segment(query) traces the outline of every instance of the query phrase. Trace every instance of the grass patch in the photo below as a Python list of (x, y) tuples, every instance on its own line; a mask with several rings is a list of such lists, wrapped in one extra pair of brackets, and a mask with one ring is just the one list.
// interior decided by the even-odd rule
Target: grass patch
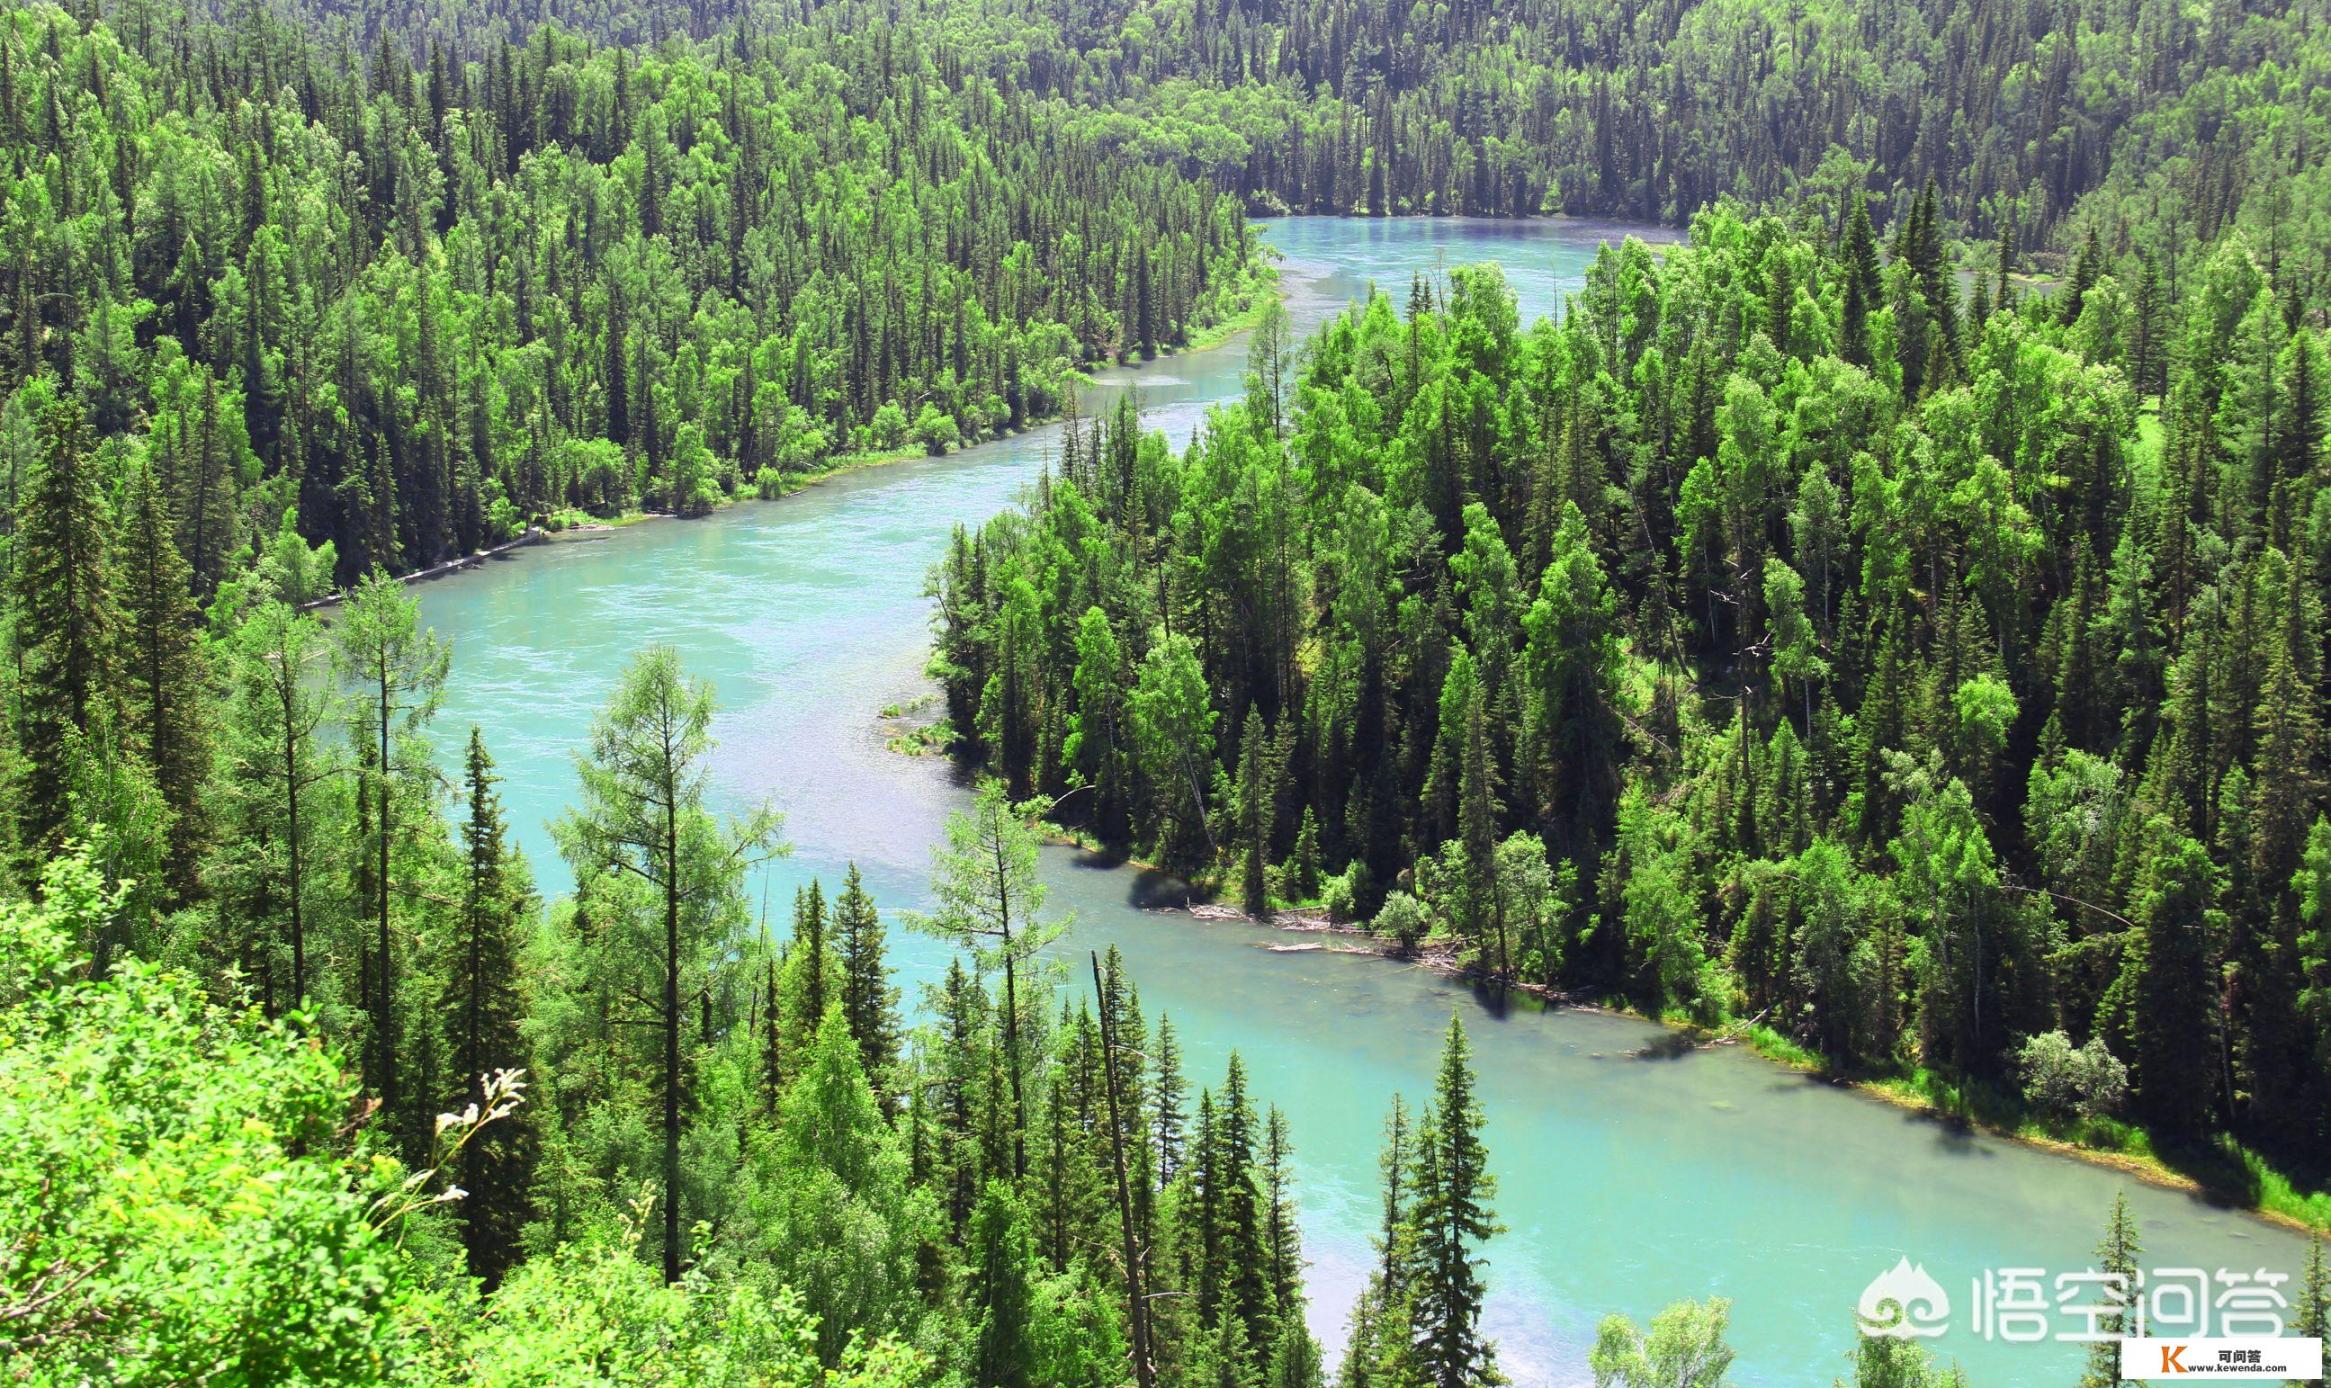
[(1184, 341), (1169, 350), (1172, 355), (1209, 350), (1218, 347), (1239, 333), (1250, 329), (1258, 323), (1266, 304), (1277, 299), (1276, 270), (1266, 267), (1267, 277), (1259, 280), (1245, 308), (1213, 324), (1198, 328), (1186, 334)]
[(1820, 1055), (1762, 1022), (1732, 1023), (1724, 1029), (1724, 1034), (1738, 1040), (1760, 1055), (1795, 1070), (1818, 1073), (1824, 1069)]
[(2119, 1169), (2155, 1184), (2198, 1191), (2254, 1211), (2273, 1220), (2320, 1234), (2331, 1234), (2331, 1191), (2308, 1190), (2258, 1153), (2223, 1135), (2204, 1141), (2168, 1144), (2141, 1126), (2112, 1118), (2059, 1117), (2035, 1109), (2010, 1090), (1983, 1081), (1955, 1080), (1924, 1067), (1867, 1075), (1837, 1075), (1815, 1052), (1763, 1023), (1735, 1023), (1721, 1030), (1760, 1055), (1795, 1070), (1833, 1077), (1883, 1100), (2005, 1138)]
[(890, 735), (886, 740), (887, 749), (897, 754), (909, 756), (927, 756), (944, 754), (954, 746), (956, 739), (951, 725), (945, 719)]

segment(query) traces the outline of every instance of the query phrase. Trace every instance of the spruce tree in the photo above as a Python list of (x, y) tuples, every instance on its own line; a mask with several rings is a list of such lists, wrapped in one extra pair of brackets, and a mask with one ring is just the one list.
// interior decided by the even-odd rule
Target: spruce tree
[(178, 548), (167, 506), (150, 466), (140, 464), (129, 476), (117, 567), (124, 605), (122, 636), (128, 727), (149, 765), (173, 820), (167, 866), (172, 894), (182, 901), (194, 894), (204, 839), (202, 789), (210, 767), (210, 679), (191, 597), (191, 573)]
[[(443, 983), (441, 1013), (447, 1020), (448, 1061), (456, 1081), (473, 1097), (497, 1070), (525, 1068), (526, 1052), (521, 1030), (525, 1007), (519, 991), (519, 954), (527, 900), (523, 866), (508, 846), (494, 768), (479, 729), (473, 726), (464, 759), (465, 821), (461, 829), (462, 871), (459, 910), (438, 971)], [(492, 1287), (517, 1259), (527, 1209), (526, 1194), (532, 1146), (531, 1115), (524, 1111), (492, 1126), (462, 1149), (461, 1185), (469, 1194), (455, 1207), (471, 1271)]]
[[(2116, 1278), (2122, 1306), (2136, 1306), (2141, 1293), (2138, 1282), (2138, 1260), (2142, 1252), (2137, 1225), (2129, 1210), (2125, 1193), (2117, 1193), (2104, 1238), (2097, 1248), (2098, 1270)], [(2097, 1329), (2105, 1338), (2091, 1344), (2079, 1388), (2117, 1388), (2125, 1382), (2119, 1375), (2121, 1337), (2134, 1333), (2135, 1328), (2126, 1312), (2114, 1311), (2099, 1319)]]
[(865, 889), (859, 868), (852, 862), (833, 908), (833, 924), (842, 975), (844, 1017), (859, 1047), (862, 1068), (880, 1093), (898, 1052), (897, 990), (890, 982), (884, 951), (884, 929), (878, 909)]
[(1475, 1094), (1469, 1044), (1460, 1020), (1453, 1015), (1445, 1040), (1432, 1103), (1421, 1126), (1416, 1169), (1413, 1334), (1417, 1361), (1432, 1388), (1470, 1388), (1499, 1382), (1494, 1345), (1481, 1336), (1479, 1324), (1485, 1294), (1480, 1246), (1501, 1230), (1489, 1206), (1496, 1189), (1481, 1134), (1486, 1121)]
[(971, 1221), (968, 1247), (970, 1280), (967, 1309), (973, 1324), (971, 1367), (974, 1381), (986, 1388), (1032, 1388), (1036, 1349), (1030, 1340), (1035, 1254), (1023, 1208), (1009, 1185), (999, 1180), (987, 1183)]
[(1181, 1051), (1170, 1016), (1161, 1015), (1157, 1026), (1154, 1059), (1156, 1077), (1152, 1087), (1153, 1120), (1150, 1126), (1159, 1185), (1171, 1183), (1183, 1168), (1187, 1086), (1181, 1067)]
[(2129, 1045), (2134, 1110), (2159, 1133), (2187, 1137), (2208, 1129), (2220, 1109), (2220, 1032), (2214, 980), (2224, 915), (2214, 906), (2218, 873), (2200, 843), (2157, 827), (2149, 882), (2137, 909), (2138, 929), (2126, 950), (2116, 1000)]
[(1869, 219), (1864, 195), (1856, 193), (1843, 249), (1844, 295), (1839, 334), (1840, 352), (1846, 361), (1865, 368), (1872, 363), (1868, 324), (1870, 314), (1879, 306), (1880, 271), (1876, 238)]
[(119, 616), (114, 592), (111, 516), (100, 481), (86, 421), (79, 404), (67, 398), (46, 403), (37, 412), (37, 453), (18, 505), (11, 578), (18, 666), (17, 737), (22, 779), (17, 798), (20, 877), (37, 878), (38, 865), (58, 848), (70, 821), (69, 789), (75, 741), (88, 731), (101, 701), (114, 697)]

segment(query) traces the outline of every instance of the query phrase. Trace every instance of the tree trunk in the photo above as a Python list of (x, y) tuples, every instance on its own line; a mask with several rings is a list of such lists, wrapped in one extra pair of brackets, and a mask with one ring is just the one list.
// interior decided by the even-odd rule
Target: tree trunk
[(663, 997), (664, 1047), (664, 1123), (663, 1162), (664, 1208), (663, 1273), (667, 1284), (679, 1281), (681, 1269), (679, 1190), (680, 1052), (681, 1039), (679, 933), (680, 892), (677, 841), (675, 796), (666, 799), (665, 970)]
[(1141, 1251), (1137, 1245), (1132, 1201), (1125, 1156), (1117, 1074), (1114, 1058), (1114, 1018), (1103, 983), (1097, 952), (1091, 955), (1098, 1002), (1106, 1096), (1109, 1113), (1111, 1149), (1120, 1214), (1122, 1253), (1126, 1269), (1133, 1364), (1138, 1388), (1152, 1388), (1153, 1372), (1150, 1360), (1148, 1314), (1141, 1279)]
[(376, 998), (376, 1028), (380, 1059), (379, 1087), (382, 1107), (394, 1131), (399, 1118), (389, 883), (391, 824), (390, 738), (391, 692), (384, 659), (378, 686), (379, 761), (377, 767), (377, 934), (378, 968)]

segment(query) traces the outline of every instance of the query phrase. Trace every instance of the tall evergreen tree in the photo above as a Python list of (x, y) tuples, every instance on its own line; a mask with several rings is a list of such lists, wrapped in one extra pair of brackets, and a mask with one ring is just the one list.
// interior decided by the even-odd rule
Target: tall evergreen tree
[[(447, 1018), (448, 1064), (463, 1088), (488, 1085), (494, 1071), (524, 1069), (526, 1052), (521, 1030), (525, 1006), (519, 990), (520, 931), (528, 908), (523, 865), (508, 845), (493, 766), (480, 730), (473, 726), (464, 758), (465, 821), (459, 838), (464, 866), (457, 922), (437, 971), (443, 983), (441, 1010)], [(461, 1183), (467, 1194), (456, 1210), (471, 1271), (492, 1287), (520, 1256), (532, 1146), (531, 1115), (498, 1124), (462, 1149)]]
[(898, 1053), (897, 989), (892, 985), (884, 951), (884, 932), (881, 916), (865, 886), (855, 862), (848, 869), (843, 889), (834, 902), (833, 923), (842, 975), (843, 1012), (851, 1033), (858, 1043), (862, 1069), (880, 1092)]
[(36, 877), (38, 864), (57, 849), (69, 825), (68, 789), (77, 739), (87, 733), (102, 701), (114, 698), (118, 623), (112, 558), (112, 523), (84, 414), (76, 402), (61, 399), (41, 406), (37, 415), (38, 448), (18, 509), (11, 576), (18, 667), (17, 740), (23, 781), (16, 798), (21, 877)]
[(1497, 1187), (1480, 1133), (1487, 1122), (1475, 1094), (1469, 1044), (1460, 1020), (1452, 1015), (1437, 1075), (1433, 1100), (1424, 1117), (1417, 1145), (1412, 1325), (1417, 1361), (1426, 1381), (1436, 1388), (1468, 1388), (1500, 1382), (1493, 1344), (1482, 1336), (1479, 1325), (1485, 1291), (1479, 1247), (1501, 1230), (1489, 1205)]
[(439, 706), (450, 654), (432, 632), (419, 627), (418, 605), (397, 581), (376, 570), (348, 598), (333, 629), (335, 667), (349, 690), (353, 732), (359, 747), (359, 824), (373, 935), (365, 957), (366, 999), (370, 1025), (366, 1038), (366, 1077), (404, 1151), (417, 1155), (424, 1149), (420, 1129), (428, 1097), (409, 1093), (401, 1084), (402, 1018), (399, 982), (405, 948), (392, 927), (395, 903), (407, 894), (396, 883), (392, 858), (401, 831), (400, 802), (421, 818), (431, 811), (437, 775), (422, 735)]
[(209, 770), (210, 677), (191, 598), (191, 573), (178, 550), (170, 517), (150, 466), (140, 464), (128, 479), (116, 569), (123, 592), (121, 672), (126, 676), (127, 726), (153, 770), (154, 780), (173, 818), (168, 865), (173, 895), (182, 900), (193, 895), (205, 837), (202, 785)]

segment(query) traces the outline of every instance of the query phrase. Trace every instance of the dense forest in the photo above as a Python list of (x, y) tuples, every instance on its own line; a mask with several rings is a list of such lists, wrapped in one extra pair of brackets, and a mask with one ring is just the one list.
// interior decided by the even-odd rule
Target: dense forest
[[(1198, 1076), (1115, 953), (1071, 955), (1037, 869), (1040, 816), (1271, 909), (1322, 910), (1497, 989), (1592, 997), (1740, 1033), (1826, 1069), (2253, 1183), (2236, 1194), (2318, 1222), (2331, 1110), (2331, 764), (2326, 764), (2331, 86), (2320, 5), (1579, 3), (1130, 0), (79, 3), (0, 10), (0, 696), (0, 1375), (22, 1382), (1318, 1387), (1467, 1388), (1501, 1381), (1482, 1318), (1497, 1192), (1467, 1034), (1452, 1017), (1429, 1092), (1391, 1102), (1366, 1286), (1334, 1347), (1312, 1335), (1289, 1124), (1238, 1059)], [(926, 913), (875, 903), (857, 873), (804, 888), (774, 929), (749, 885), (786, 847), (777, 814), (715, 812), (711, 690), (667, 647), (641, 651), (575, 749), (581, 795), (554, 828), (572, 890), (545, 897), (505, 822), (490, 729), (442, 726), (454, 661), (397, 577), (578, 516), (700, 512), (870, 457), (952, 449), (1068, 412), (1060, 458), (1024, 507), (958, 536), (934, 576), (936, 674), (958, 751), (983, 774), (935, 851)], [(1558, 317), (1525, 325), (1494, 269), (1388, 287), (1296, 343), (1248, 215), (1285, 209), (1352, 214), (1585, 212), (1689, 223), (1688, 246), (1613, 245)], [(1178, 453), (1124, 407), (1078, 419), (1079, 370), (1198, 345), (1251, 321), (1248, 389)], [(1721, 1384), (1727, 1304), (1603, 1322), (1586, 1366), (1599, 1388)], [(1861, 1340), (1856, 1388), (1959, 1385), (1908, 1342)], [(943, 979), (904, 997), (885, 959), (900, 928), (953, 947)], [(2331, 1309), (2319, 1248), (2293, 1323), (2320, 1335)], [(2133, 1267), (2137, 1231), (2120, 1210), (2097, 1256)]]
[(1607, 248), (1561, 320), (1521, 326), (1499, 274), (1476, 268), (1353, 308), (1297, 353), (1266, 327), (1241, 402), (1217, 413), (1183, 455), (1142, 434), (1130, 408), (1073, 441), (1034, 507), (958, 539), (944, 566), (938, 672), (959, 734), (1015, 787), (1057, 795), (1104, 840), (1221, 876), (1249, 905), (1321, 901), (1411, 945), (1444, 943), (1484, 975), (1718, 1019), (1761, 1019), (1846, 1074), (1921, 1067), (1950, 1081), (2021, 1082), (2068, 1118), (2134, 1117), (2164, 1141), (2232, 1131), (2311, 1172), (2331, 1128), (2331, 850), (2322, 735), (2331, 490), (2324, 487), (2326, 342), (2312, 261), (2273, 255), (2275, 223), (2232, 230), (2174, 284), (2153, 258), (2087, 239), (2064, 286), (2042, 297), (1981, 271), (1962, 293), (1931, 192), (1881, 241), (1858, 202), (1840, 237), (1720, 206), (1695, 220), (1688, 249)]
[[(2275, 5), (1898, 0), (1858, 5), (1681, 0), (1645, 7), (1600, 0), (1465, 0), (1428, 6), (1349, 0), (1000, 0), (973, 8), (941, 1), (694, 0), (558, 6), (558, 21), (621, 43), (709, 37), (731, 25), (852, 35), (893, 24), (932, 34), (961, 67), (1040, 101), (1103, 147), (1170, 164), (1243, 197), (1252, 210), (1340, 214), (1611, 215), (1681, 223), (1720, 195), (1756, 203), (1830, 201), (1862, 188), (1882, 217), (1934, 181), (1947, 216), (1985, 236), (2012, 224), (2047, 255), (2082, 199), (2099, 192), (2117, 222), (2164, 223), (2206, 242), (2254, 191), (2321, 179), (2321, 133), (2282, 125), (2311, 106), (2326, 77), (2320, 0)], [(284, 8), (337, 27), (350, 43), (400, 42), (414, 55), (482, 56), (553, 16), (506, 0), (413, 7), (359, 0), (284, 0)]]
[[(1930, 180), (1948, 217), (1985, 235), (2010, 224), (2044, 247), (2088, 194), (2102, 192), (2121, 220), (2169, 222), (2181, 234), (2209, 240), (2249, 193), (2300, 179), (2320, 184), (2324, 14), (2319, 4), (1975, 3), (1778, 4), (1747, 0), (1632, 5), (1603, 0), (1463, 0), (1428, 6), (1325, 0), (1024, 0), (958, 19), (955, 6), (932, 6), (974, 64), (1056, 101), (1099, 138), (1208, 176), (1262, 208), (1329, 213), (1608, 214), (1681, 223), (1714, 198), (1842, 204), (1842, 194), (1860, 188), (1897, 217)], [(2315, 129), (2276, 125), (2312, 107)]]
[(0, 142), (10, 177), (0, 236), (0, 385), (12, 492), (26, 474), (43, 400), (68, 384), (98, 441), (137, 448), (151, 461), (204, 597), (289, 513), (309, 539), (335, 543), (337, 582), (463, 555), (562, 509), (697, 511), (738, 492), (773, 492), (839, 454), (976, 441), (1053, 413), (1067, 373), (1098, 356), (1156, 353), (1244, 307), (1258, 266), (1236, 198), (1103, 150), (909, 38), (798, 34), (644, 51), (598, 47), (548, 26), (481, 61), (416, 68), (385, 46), (365, 56), (307, 45), (293, 28), (166, 30), (146, 11), (123, 33), (81, 26), (57, 9), (14, 7), (0, 23)]
[[(1150, 1026), (1115, 956), (1091, 958), (1088, 990), (1036, 958), (1060, 928), (1045, 912), (1034, 833), (993, 785), (950, 824), (933, 883), (939, 909), (912, 922), (966, 948), (907, 1029), (885, 963), (884, 920), (853, 870), (830, 900), (814, 881), (796, 898), (789, 937), (763, 935), (746, 909), (746, 869), (782, 849), (773, 815), (717, 819), (702, 806), (711, 699), (664, 647), (642, 653), (592, 730), (580, 803), (558, 829), (578, 890), (543, 913), (506, 841), (492, 761), (472, 731), (457, 812), (435, 797), (422, 743), (446, 660), (393, 582), (363, 588), (327, 635), (270, 594), (238, 629), (220, 795), (254, 816), (206, 873), (218, 896), (156, 918), (104, 836), (63, 850), (43, 868), (39, 901), (0, 904), (1, 1110), (0, 1362), (14, 1381), (37, 1383), (1096, 1385), (1139, 1382), (1321, 1384), (1320, 1353), (1306, 1329), (1287, 1124), (1249, 1088), (1235, 1053), (1219, 1085), (1191, 1088), (1167, 1017)], [(1453, 1018), (1439, 1084), (1419, 1116), (1395, 1110), (1385, 1263), (1403, 1287), (1389, 1361), (1415, 1375), (1443, 1362), (1485, 1363), (1474, 1262), (1489, 1192), (1464, 1034)], [(339, 679), (301, 682), (298, 653), (329, 647)], [(327, 780), (344, 720), (359, 750)]]

